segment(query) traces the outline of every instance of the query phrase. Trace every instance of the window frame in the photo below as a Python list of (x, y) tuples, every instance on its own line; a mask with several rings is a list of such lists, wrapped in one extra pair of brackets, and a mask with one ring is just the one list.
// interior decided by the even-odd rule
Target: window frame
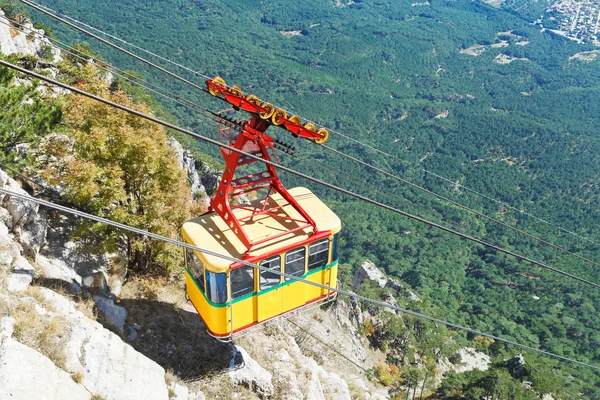
[[(228, 300), (228, 295), (227, 291), (228, 285), (228, 278), (226, 273), (215, 273), (207, 270), (205, 274), (207, 283), (211, 283), (208, 286), (207, 284), (206, 297), (211, 303), (220, 305), (222, 304), (226, 304)], [(219, 278), (223, 278), (225, 279), (221, 282), (218, 281), (223, 280)], [(210, 277), (214, 277), (214, 285), (213, 282), (213, 278)], [(213, 290), (217, 290), (214, 293)]]
[[(312, 271), (321, 268), (325, 266), (329, 263), (329, 254), (331, 246), (331, 241), (329, 237), (324, 239), (316, 241), (312, 243), (308, 244), (308, 248), (307, 267), (308, 271)], [(321, 253), (326, 253), (325, 262), (319, 261), (318, 265), (311, 268), (311, 256)], [(311, 248), (320, 245), (325, 244), (323, 243), (327, 243), (327, 249), (319, 252), (315, 254), (311, 255)]]
[[(285, 260), (284, 267), (284, 272), (298, 277), (302, 276), (306, 273), (307, 265), (307, 246), (301, 246), (290, 250), (285, 253), (284, 262)], [(302, 269), (300, 274), (294, 272), (288, 271), (288, 256), (292, 253), (297, 252), (302, 250), (303, 254), (303, 264)], [(288, 281), (292, 279), (284, 276), (284, 281)], [(293, 260), (296, 261), (298, 260)]]
[[(206, 269), (204, 265), (200, 259), (193, 250), (185, 248), (185, 258), (186, 266), (191, 275), (193, 279), (198, 285), (197, 285), (199, 289), (202, 293), (206, 293)], [(202, 276), (200, 277), (196, 275), (196, 271), (192, 268), (190, 268), (190, 258), (198, 262), (198, 266), (202, 271)]]
[[(232, 301), (246, 295), (251, 294), (256, 292), (255, 283), (255, 268), (250, 266), (243, 265), (236, 268), (231, 269), (229, 273), (229, 277), (230, 295)], [(234, 290), (234, 281), (233, 277), (235, 272), (239, 270), (248, 271), (249, 269), (250, 273), (248, 274), (251, 278), (251, 282), (252, 282), (250, 291), (246, 291), (239, 295), (235, 295)], [(241, 290), (247, 290), (247, 286), (246, 288)]]
[[(260, 270), (259, 277), (258, 291), (264, 291), (272, 288), (276, 286), (281, 283), (281, 275), (277, 275), (279, 281), (270, 283), (269, 282), (268, 278), (266, 278), (268, 286), (263, 288), (263, 281), (262, 283), (263, 274), (268, 274), (269, 271)], [(282, 266), (281, 253), (276, 255), (272, 256), (259, 261), (258, 265), (262, 267), (265, 262), (271, 261), (275, 259), (279, 259), (279, 267), (278, 272), (281, 272)], [(274, 268), (266, 267), (270, 270), (275, 270)]]

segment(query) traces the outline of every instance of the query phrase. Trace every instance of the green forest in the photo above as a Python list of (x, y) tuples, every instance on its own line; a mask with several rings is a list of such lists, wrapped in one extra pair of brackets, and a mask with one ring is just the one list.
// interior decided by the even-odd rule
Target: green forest
[[(339, 1), (194, 0), (108, 1), (45, 0), (42, 4), (202, 73), (198, 75), (150, 58), (201, 86), (206, 78), (216, 76), (284, 109), (331, 128), (330, 146), (582, 256), (600, 263), (599, 191), (600, 151), (600, 74), (599, 61), (581, 62), (571, 56), (594, 49), (529, 25), (542, 11), (540, 2), (506, 2), (499, 10), (479, 2), (430, 0), (423, 3), (387, 0)], [(396, 294), (400, 306), (554, 353), (600, 366), (599, 290), (427, 226), (283, 173), (285, 186), (307, 185), (322, 197), (342, 219), (342, 281), (347, 287), (355, 270), (367, 258), (419, 295), (421, 302)], [(285, 165), (526, 256), (594, 282), (600, 282), (598, 268), (527, 237), (319, 149), (316, 145), (287, 137), (281, 130), (274, 135), (297, 146), (299, 157), (281, 156)], [(143, 77), (215, 112), (227, 106), (30, 9), (31, 16), (51, 28), (58, 39), (93, 49), (119, 68), (135, 71)], [(600, 398), (600, 372), (525, 352), (526, 359), (538, 369), (537, 389), (547, 389), (552, 381), (555, 398)], [(442, 389), (444, 398), (481, 398), (491, 386), (512, 388), (503, 360), (523, 351), (486, 343), (478, 346), (494, 357), (494, 368), (485, 376), (458, 377)], [(158, 97), (149, 101), (164, 115), (201, 134), (219, 137), (214, 122)], [(383, 332), (367, 329), (374, 345), (389, 350), (406, 331), (392, 320)], [(188, 139), (185, 143), (219, 163), (218, 149)], [(41, 127), (44, 132), (55, 124), (53, 107), (33, 104), (52, 121)], [(530, 398), (517, 388), (495, 393), (501, 398)], [(458, 331), (451, 333), (456, 345), (471, 343), (474, 338)], [(389, 290), (361, 287), (360, 292), (385, 299)], [(423, 339), (413, 334), (401, 343), (423, 344)], [(390, 350), (389, 364), (404, 366)], [(442, 328), (427, 324), (429, 332)]]

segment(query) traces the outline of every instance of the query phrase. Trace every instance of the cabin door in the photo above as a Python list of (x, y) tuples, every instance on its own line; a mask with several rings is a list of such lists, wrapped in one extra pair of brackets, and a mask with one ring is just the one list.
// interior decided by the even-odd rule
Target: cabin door
[(268, 270), (258, 270), (259, 283), (258, 281), (258, 299), (257, 304), (258, 318), (257, 322), (261, 322), (276, 316), (282, 313), (283, 289), (280, 284), (282, 277), (270, 271), (281, 272), (281, 256), (278, 255), (261, 261), (260, 266)]

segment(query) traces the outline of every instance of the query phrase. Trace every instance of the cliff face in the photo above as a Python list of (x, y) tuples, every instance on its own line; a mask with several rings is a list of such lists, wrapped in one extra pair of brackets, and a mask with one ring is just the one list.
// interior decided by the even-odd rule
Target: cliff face
[(62, 59), (60, 50), (52, 45), (42, 29), (34, 29), (33, 25), (29, 22), (24, 22), (19, 26), (19, 30), (15, 29), (10, 21), (5, 16), (4, 12), (0, 9), (0, 52), (5, 55), (18, 54), (42, 57), (47, 59), (51, 62), (58, 62)]

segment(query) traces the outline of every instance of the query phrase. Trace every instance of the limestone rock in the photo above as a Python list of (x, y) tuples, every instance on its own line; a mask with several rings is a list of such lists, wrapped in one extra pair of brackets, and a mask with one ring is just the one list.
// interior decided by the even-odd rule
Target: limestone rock
[(18, 255), (13, 263), (12, 269), (12, 273), (7, 280), (6, 287), (9, 292), (20, 292), (25, 291), (32, 281), (35, 273), (35, 269), (31, 265), (25, 258)]
[(23, 249), (24, 255), (31, 257), (35, 260), (41, 248), (45, 242), (48, 225), (48, 221), (44, 214), (40, 212), (33, 217), (32, 221), (25, 225), (19, 237), (19, 241)]
[(4, 318), (0, 318), (0, 344), (2, 343), (4, 339), (12, 337), (12, 336), (14, 329), (14, 325), (16, 321), (14, 318), (10, 317), (2, 317)]
[[(0, 207), (0, 224), (5, 225), (3, 226), (8, 229), (6, 230), (12, 229), (12, 217), (8, 211), (4, 208)], [(0, 231), (0, 236), (5, 233), (1, 232)], [(2, 172), (1, 169), (0, 172)], [(4, 227), (3, 229), (4, 232)]]
[(66, 372), (58, 368), (47, 358), (38, 352), (10, 338), (5, 338), (0, 345), (0, 393), (0, 398), (5, 399), (11, 398), (24, 400), (57, 399), (71, 399), (75, 400), (92, 398), (90, 394), (85, 387), (74, 382), (71, 376)]
[[(7, 195), (4, 198), (3, 205), (8, 211), (12, 217), (13, 231), (17, 225), (21, 227), (33, 220), (38, 211), (38, 205), (34, 203), (13, 196)], [(14, 185), (6, 185), (5, 188), (21, 195), (29, 197), (28, 193), (19, 187), (17, 183), (13, 181)], [(12, 183), (12, 178), (8, 183)]]
[(104, 328), (98, 323), (83, 317), (71, 319), (71, 336), (65, 350), (67, 357), (66, 368), (71, 371), (82, 373), (82, 383), (89, 391), (102, 397), (107, 400), (116, 399), (168, 399), (168, 391), (164, 378), (165, 372), (163, 368), (122, 341), (118, 336)]
[[(4, 13), (0, 9), (0, 52), (6, 55), (15, 54), (33, 55), (42, 56), (46, 46), (50, 51), (50, 54), (46, 54), (47, 58), (51, 59), (55, 62), (62, 60), (59, 49), (51, 45), (49, 39), (45, 37), (45, 32), (41, 29), (34, 29), (33, 25), (28, 22), (23, 24), (18, 30), (14, 28), (8, 20), (4, 17)], [(19, 31), (23, 29), (24, 33)]]
[(229, 368), (234, 370), (228, 373), (230, 379), (233, 384), (246, 386), (263, 398), (268, 398), (272, 396), (274, 388), (272, 382), (272, 374), (263, 368), (254, 360), (250, 357), (246, 350), (239, 346), (233, 345), (232, 350)]
[(453, 363), (451, 363), (441, 360), (439, 364), (439, 369), (442, 374), (449, 370), (453, 370), (457, 373), (463, 373), (477, 369), (478, 370), (484, 371), (488, 370), (491, 360), (489, 356), (481, 352), (476, 351), (474, 348), (463, 348), (456, 353), (454, 357)]
[(382, 288), (386, 286), (388, 280), (384, 273), (379, 270), (373, 262), (366, 260), (357, 270), (353, 278), (352, 284), (355, 288), (359, 286), (366, 279), (374, 281)]
[(104, 319), (108, 324), (116, 329), (120, 334), (124, 334), (124, 327), (128, 313), (127, 313), (126, 309), (120, 306), (116, 305), (112, 299), (108, 299), (102, 296), (94, 295), (93, 299), (97, 307), (99, 312)]
[(108, 292), (108, 280), (107, 275), (105, 271), (99, 270), (83, 278), (83, 287), (97, 289), (103, 292)]
[(65, 316), (69, 316), (78, 317), (82, 318), (85, 317), (83, 313), (76, 309), (74, 302), (59, 294), (47, 288), (43, 287), (38, 287), (38, 289), (44, 298), (52, 307), (56, 312)]
[(169, 138), (168, 143), (174, 149), (178, 159), (180, 168), (184, 170), (188, 178), (189, 184), (190, 182), (192, 196), (197, 199), (206, 195), (206, 189), (202, 184), (200, 176), (196, 168), (196, 161), (194, 157), (188, 149), (184, 149), (182, 145), (178, 141), (173, 138)]
[(42, 255), (39, 255), (37, 259), (38, 271), (39, 276), (45, 279), (65, 282), (71, 284), (75, 283), (80, 286), (82, 285), (82, 278), (62, 260), (54, 258), (50, 258)]
[(169, 400), (207, 400), (202, 392), (192, 392), (185, 386), (179, 384), (175, 382), (171, 382), (168, 386), (170, 392), (170, 396)]

